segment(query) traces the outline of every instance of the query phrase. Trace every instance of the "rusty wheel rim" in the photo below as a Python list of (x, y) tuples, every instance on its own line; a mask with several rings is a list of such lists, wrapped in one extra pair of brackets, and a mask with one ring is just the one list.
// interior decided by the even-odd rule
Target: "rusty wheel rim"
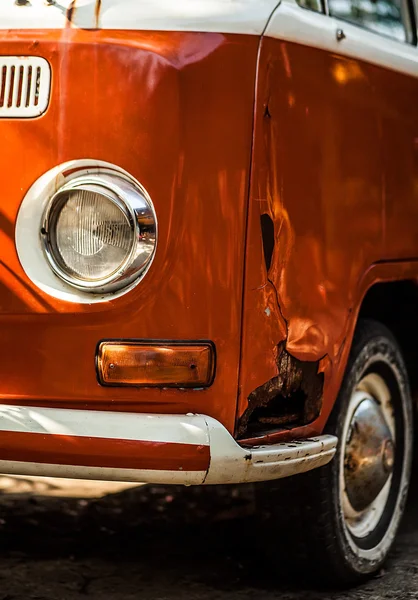
[(382, 377), (375, 373), (370, 373), (361, 380), (351, 396), (341, 439), (342, 447), (340, 459), (340, 496), (344, 525), (355, 538), (365, 538), (375, 530), (384, 512), (391, 488), (396, 441), (394, 411), (390, 391)]

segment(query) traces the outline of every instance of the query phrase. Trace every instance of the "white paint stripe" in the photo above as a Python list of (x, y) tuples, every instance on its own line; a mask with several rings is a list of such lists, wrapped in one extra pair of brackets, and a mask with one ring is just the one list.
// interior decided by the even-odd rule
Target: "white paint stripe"
[[(269, 17), (280, 0), (102, 0), (100, 10), (99, 27), (106, 29), (186, 31), (261, 34), (265, 27)], [(70, 0), (61, 0), (53, 5), (47, 6), (43, 0), (32, 0), (29, 6), (15, 6), (15, 0), (0, 0), (0, 29), (41, 29), (62, 28), (68, 26), (66, 12), (71, 3)], [(81, 28), (96, 28), (95, 10), (96, 0), (76, 0), (72, 20), (73, 26)]]
[[(354, 58), (407, 74), (418, 77), (418, 49), (410, 44), (398, 42), (332, 17), (316, 13), (299, 7), (295, 0), (283, 0), (271, 19), (265, 33), (266, 36), (321, 49), (344, 56)], [(342, 28), (347, 38), (339, 42), (336, 38), (336, 30)]]
[(109, 439), (119, 439), (202, 445), (209, 445), (209, 439), (205, 419), (198, 415), (189, 416), (179, 415), (163, 415), (80, 410), (47, 408), (37, 408), (7, 405), (0, 405), (0, 431), (9, 431), (25, 433), (56, 434), (86, 437), (93, 437)]
[(141, 470), (117, 468), (86, 467), (80, 466), (34, 463), (15, 461), (0, 460), (0, 473), (12, 475), (40, 476), (95, 480), (152, 483), (199, 485), (203, 483), (207, 471), (175, 471)]
[(200, 31), (260, 35), (263, 31), (271, 14), (278, 4), (278, 0), (140, 0), (102, 0), (100, 24), (103, 29), (122, 29), (192, 31)]

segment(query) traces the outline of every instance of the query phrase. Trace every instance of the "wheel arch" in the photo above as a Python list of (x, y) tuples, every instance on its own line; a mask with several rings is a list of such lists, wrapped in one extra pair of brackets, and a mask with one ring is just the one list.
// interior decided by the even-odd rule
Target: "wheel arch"
[(362, 300), (358, 314), (357, 322), (361, 319), (373, 319), (384, 324), (392, 333), (399, 345), (406, 365), (415, 407), (418, 399), (418, 373), (416, 367), (418, 363), (418, 284), (416, 280), (408, 279), (404, 280), (378, 282), (371, 286), (367, 291)]
[(414, 373), (414, 368), (418, 361), (418, 343), (416, 350), (413, 345), (418, 338), (418, 260), (395, 261), (376, 263), (366, 271), (354, 294), (345, 328), (344, 338), (339, 350), (339, 358), (333, 362), (331, 374), (325, 385), (321, 415), (315, 424), (315, 429), (320, 432), (324, 430), (337, 399), (346, 370), (355, 332), (360, 319), (372, 319), (383, 323), (392, 333), (399, 345), (405, 361), (410, 381), (411, 391), (415, 409), (418, 409), (418, 372)]

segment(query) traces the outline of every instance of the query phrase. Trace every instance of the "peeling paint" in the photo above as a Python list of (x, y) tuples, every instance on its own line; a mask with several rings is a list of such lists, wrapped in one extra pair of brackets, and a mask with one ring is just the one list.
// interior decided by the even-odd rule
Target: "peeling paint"
[(69, 23), (73, 23), (72, 22), (74, 18), (76, 7), (76, 0), (72, 0), (70, 4), (67, 9), (66, 13), (66, 17)]
[(97, 30), (99, 27), (99, 22), (102, 0), (96, 0), (95, 7), (95, 26)]

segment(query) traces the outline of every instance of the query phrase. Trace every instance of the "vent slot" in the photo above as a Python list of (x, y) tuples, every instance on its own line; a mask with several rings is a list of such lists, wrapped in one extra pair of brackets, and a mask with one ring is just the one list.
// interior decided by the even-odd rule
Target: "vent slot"
[(49, 64), (45, 59), (38, 57), (21, 57), (0, 56), (0, 118), (33, 118), (41, 115), (47, 108), (49, 103), (51, 82), (51, 72)]
[(4, 65), (0, 70), (1, 81), (0, 82), (0, 108), (3, 107), (4, 103), (5, 93), (5, 89), (6, 79), (7, 69)]
[(14, 91), (15, 75), (15, 66), (13, 66), (10, 68), (8, 81), (6, 83), (6, 90), (7, 106), (10, 108), (13, 104)]
[(21, 66), (18, 71), (18, 84), (16, 85), (17, 93), (16, 106), (19, 107), (21, 106), (23, 80), (24, 70), (23, 66)]

